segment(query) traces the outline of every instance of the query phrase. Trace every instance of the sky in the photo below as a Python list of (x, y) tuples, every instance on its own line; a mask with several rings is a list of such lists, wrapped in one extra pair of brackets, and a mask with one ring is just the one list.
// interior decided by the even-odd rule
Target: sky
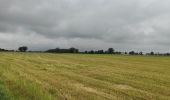
[(68, 48), (72, 47), (79, 48), (80, 50), (103, 49), (105, 50), (110, 47), (114, 48), (118, 51), (131, 51), (131, 50), (148, 52), (152, 51), (159, 52), (170, 52), (170, 0), (0, 0), (0, 48), (12, 49), (16, 49), (20, 46), (28, 46), (29, 50), (46, 50), (50, 48), (54, 48), (58, 47), (63, 48)]

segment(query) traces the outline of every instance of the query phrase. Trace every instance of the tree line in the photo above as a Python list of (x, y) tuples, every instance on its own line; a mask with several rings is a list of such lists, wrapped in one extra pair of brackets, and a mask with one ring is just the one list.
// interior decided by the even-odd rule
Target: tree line
[(14, 50), (9, 50), (0, 48), (0, 52), (14, 52)]
[[(19, 52), (25, 52), (29, 49), (28, 48), (27, 46), (21, 46), (23, 47), (19, 47), (18, 50)], [(16, 52), (17, 50), (9, 50), (0, 48), (0, 52)]]
[[(115, 49), (113, 48), (109, 48), (106, 50), (91, 50), (87, 51), (87, 50), (83, 52), (80, 52), (79, 49), (72, 47), (71, 48), (65, 49), (56, 48), (54, 49), (50, 49), (44, 52), (49, 53), (74, 53), (89, 54), (117, 54), (132, 55), (149, 55), (164, 56), (170, 56), (170, 53), (155, 53), (152, 51), (149, 53), (145, 53), (145, 54), (142, 52), (134, 52), (136, 51), (125, 52), (115, 51)], [(27, 46), (22, 46), (20, 47), (19, 47), (17, 51), (13, 50), (9, 50), (0, 48), (0, 52), (25, 52), (29, 49), (28, 48)], [(35, 52), (33, 51), (28, 51), (31, 52)], [(42, 50), (41, 52), (43, 52)]]
[(62, 49), (58, 48), (54, 49), (50, 49), (44, 52), (53, 53), (79, 53), (79, 49), (73, 48), (74, 47), (67, 49)]
[(145, 54), (142, 52), (134, 52), (136, 51), (125, 52), (115, 51), (115, 49), (113, 48), (109, 48), (106, 50), (92, 50), (81, 52), (80, 53), (79, 49), (73, 48), (74, 47), (67, 49), (62, 49), (58, 48), (54, 49), (50, 49), (45, 52), (50, 53), (74, 53), (89, 54), (116, 54), (121, 55), (119, 54), (130, 55), (150, 55), (165, 56), (170, 56), (170, 53), (155, 53), (152, 51), (149, 53), (145, 53)]
[(86, 51), (83, 53), (88, 54), (121, 54), (121, 52), (118, 52), (116, 51), (112, 48), (107, 48), (109, 49), (105, 51), (103, 50), (94, 50)]

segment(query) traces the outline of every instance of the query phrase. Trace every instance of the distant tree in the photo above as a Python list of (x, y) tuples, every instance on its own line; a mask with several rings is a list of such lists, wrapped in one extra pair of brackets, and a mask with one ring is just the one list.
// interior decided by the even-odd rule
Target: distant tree
[(87, 51), (83, 52), (87, 54), (89, 52)]
[(153, 50), (151, 53), (150, 51), (150, 55), (154, 55), (154, 54)]
[(56, 48), (55, 50), (54, 48), (54, 52), (59, 53), (61, 52), (60, 48)]
[(95, 54), (99, 54), (99, 52), (98, 51), (94, 51)]
[(108, 50), (107, 50), (103, 52), (106, 54), (108, 54)]
[(45, 52), (54, 53), (79, 53), (79, 50), (75, 48), (63, 49), (58, 48), (54, 49), (50, 49)]
[(0, 52), (15, 52), (15, 50), (9, 50), (0, 48)]
[(21, 52), (26, 52), (28, 49), (28, 47), (24, 46), (20, 47), (17, 49)]
[(0, 51), (9, 51), (7, 50), (0, 48)]
[(167, 53), (164, 55), (169, 56), (170, 56), (170, 53)]
[(78, 49), (71, 47), (73, 48), (68, 49), (71, 51), (68, 53), (78, 53), (80, 51)]
[(104, 54), (104, 50), (98, 50), (99, 55), (100, 54)]
[(114, 49), (112, 48), (108, 48), (108, 52), (109, 54), (113, 54), (114, 53)]
[(131, 55), (135, 55), (135, 52), (134, 51), (130, 51), (129, 54)]
[(123, 53), (119, 51), (115, 51), (117, 52), (114, 52), (114, 54), (118, 54), (119, 55)]
[(92, 50), (88, 53), (93, 54), (95, 53), (94, 50)]
[(98, 50), (93, 52), (96, 54), (103, 54), (105, 52), (102, 50)]
[(143, 55), (143, 52), (139, 52), (139, 55)]

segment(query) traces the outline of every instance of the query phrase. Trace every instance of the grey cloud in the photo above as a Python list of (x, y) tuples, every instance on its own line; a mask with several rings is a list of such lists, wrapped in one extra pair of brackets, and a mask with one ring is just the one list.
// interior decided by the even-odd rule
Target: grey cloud
[[(170, 42), (170, 31), (168, 26), (170, 26), (170, 17), (169, 8), (170, 0), (105, 0), (23, 0), (0, 0), (0, 25), (1, 39), (3, 41), (0, 46), (7, 48), (12, 47), (16, 48), (20, 45), (29, 45), (33, 49), (44, 49), (56, 47), (68, 47), (75, 46), (83, 50), (92, 48), (92, 49), (113, 47), (122, 50), (128, 50), (132, 49), (150, 51), (152, 48), (158, 51), (167, 51), (167, 47)], [(5, 34), (12, 34), (10, 35), (16, 39), (10, 39), (6, 37), (10, 36)]]

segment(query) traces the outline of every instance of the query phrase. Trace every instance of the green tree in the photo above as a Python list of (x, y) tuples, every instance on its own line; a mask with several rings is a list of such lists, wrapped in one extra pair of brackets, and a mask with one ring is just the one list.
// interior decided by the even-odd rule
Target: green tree
[(21, 52), (25, 52), (29, 49), (28, 48), (27, 46), (24, 46), (20, 47), (17, 49)]
[(112, 48), (108, 48), (108, 52), (109, 54), (113, 54), (114, 53), (114, 49)]

